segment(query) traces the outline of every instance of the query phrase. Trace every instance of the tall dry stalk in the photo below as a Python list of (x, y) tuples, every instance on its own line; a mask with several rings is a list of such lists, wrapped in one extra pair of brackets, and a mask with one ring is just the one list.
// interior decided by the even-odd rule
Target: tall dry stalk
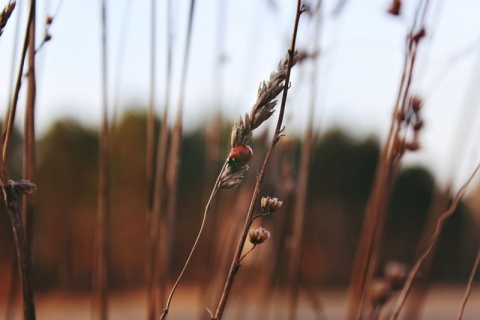
[(347, 313), (347, 319), (360, 319), (362, 316), (366, 291), (372, 280), (375, 271), (380, 250), (380, 246), (385, 220), (386, 211), (392, 187), (400, 167), (401, 160), (405, 152), (414, 151), (419, 149), (418, 134), (424, 123), (418, 114), (422, 105), (422, 100), (411, 92), (411, 87), (419, 44), (425, 35), (425, 18), (428, 7), (429, 0), (419, 2), (416, 18), (406, 38), (406, 46), (402, 76), (393, 113), (389, 134), (385, 145), (381, 153), (365, 217), (353, 266), (349, 289), (349, 307)]
[[(317, 101), (318, 83), (318, 56), (312, 63), (311, 82), (308, 121), (303, 140), (295, 199), (295, 205), (293, 213), (293, 225), (292, 229), (291, 242), (289, 247), (290, 255), (288, 270), (288, 319), (295, 320), (298, 306), (298, 299), (300, 288), (300, 280), (299, 273), (302, 254), (304, 219), (306, 209), (308, 180), (310, 169), (310, 163), (312, 155), (313, 143), (313, 125), (315, 106)], [(314, 13), (316, 14), (314, 28), (313, 52), (319, 51), (319, 44), (322, 18), (321, 13), (322, 0), (318, 0)]]
[(156, 167), (155, 158), (155, 124), (156, 118), (155, 114), (156, 70), (156, 0), (151, 0), (150, 25), (150, 74), (149, 72), (150, 91), (148, 108), (147, 113), (146, 140), (146, 223), (147, 231), (151, 226), (155, 232), (147, 232), (146, 261), (146, 270), (147, 296), (147, 319), (152, 320), (156, 319), (156, 306), (157, 304), (154, 292), (155, 286), (154, 276), (155, 260), (156, 255), (154, 253), (156, 249), (154, 244), (157, 242), (156, 236), (158, 236), (158, 216), (154, 217), (155, 177), (156, 170), (162, 170)]
[[(21, 85), (21, 79), (23, 75), (23, 69), (27, 51), (33, 40), (30, 33), (34, 30), (35, 0), (30, 1), (29, 15), (20, 65), (14, 92), (8, 113), (8, 119), (5, 123), (0, 145), (2, 152), (0, 159), (0, 185), (2, 189), (4, 199), (12, 226), (15, 242), (17, 258), (17, 265), (21, 281), (24, 319), (31, 320), (36, 319), (33, 289), (31, 283), (29, 253), (24, 221), (17, 203), (16, 194), (29, 194), (34, 190), (34, 185), (25, 180), (19, 184), (8, 180), (6, 165), (10, 137), (13, 129), (16, 108), (18, 101), (18, 97)], [(3, 31), (15, 7), (16, 2), (11, 0), (0, 14), (0, 36)], [(30, 101), (34, 101), (33, 85), (29, 92)], [(34, 63), (30, 59), (30, 67), (34, 67)], [(26, 126), (32, 128), (27, 122)]]
[[(462, 159), (465, 159), (468, 148), (473, 147), (463, 143), (455, 143), (449, 155), (448, 163), (449, 167), (449, 177), (444, 187), (435, 196), (434, 200), (432, 201), (433, 205), (428, 214), (427, 222), (420, 238), (417, 252), (420, 253), (423, 248), (428, 244), (429, 237), (433, 230), (435, 222), (438, 218), (448, 207), (448, 200), (452, 192), (453, 184), (462, 167)], [(467, 141), (472, 132), (475, 127), (474, 121), (478, 118), (479, 109), (476, 102), (480, 99), (480, 92), (478, 89), (478, 84), (480, 80), (480, 53), (478, 51), (474, 64), (468, 86), (466, 90), (466, 96), (463, 104), (460, 118), (456, 124), (453, 141)], [(434, 252), (423, 262), (422, 275), (417, 281), (412, 293), (410, 293), (416, 297), (409, 299), (405, 316), (409, 319), (419, 314), (427, 289), (427, 284), (428, 276), (432, 267)]]
[[(24, 140), (24, 150), (23, 177), (28, 180), (35, 181), (35, 125), (34, 112), (36, 93), (35, 55), (36, 51), (35, 42), (35, 22), (36, 0), (31, 0), (31, 5), (34, 11), (33, 18), (29, 27), (30, 29), (30, 34), (28, 56), (28, 74), (27, 72), (28, 85), (25, 117)], [(31, 239), (31, 227), (32, 225), (31, 220), (33, 216), (33, 195), (30, 195), (23, 198), (22, 215), (25, 226), (28, 246), (30, 247)]]
[[(288, 58), (284, 66), (285, 78), (283, 79), (285, 84), (282, 87), (283, 94), (279, 114), (275, 131), (260, 172), (257, 177), (257, 181), (246, 217), (243, 231), (236, 249), (227, 278), (225, 282), (224, 288), (213, 319), (218, 320), (222, 318), (229, 295), (236, 275), (239, 269), (243, 250), (246, 240), (248, 234), (253, 221), (253, 213), (263, 180), (274, 149), (281, 137), (283, 130), (283, 120), (288, 92), (291, 69), (298, 58), (296, 54), (295, 47), (299, 21), (301, 15), (305, 10), (300, 0), (298, 0), (292, 37), (290, 47), (288, 51)], [(232, 138), (236, 133), (236, 141), (243, 141), (246, 131), (239, 130), (233, 129)]]
[[(259, 86), (257, 101), (250, 112), (236, 121), (233, 127), (231, 138), (231, 143), (232, 147), (245, 146), (251, 137), (254, 130), (257, 128), (273, 114), (277, 101), (273, 100), (287, 87), (291, 67), (295, 64), (298, 59), (298, 53), (289, 51), (289, 56), (287, 60), (279, 63), (277, 71), (271, 74), (269, 82), (264, 82)], [(204, 228), (208, 212), (213, 199), (219, 190), (231, 188), (238, 186), (242, 182), (245, 172), (249, 169), (245, 162), (240, 166), (233, 166), (227, 159), (221, 169), (205, 207), (200, 229), (194, 242), (193, 246), (181, 271), (179, 276), (173, 286), (162, 314), (161, 319), (165, 319), (168, 313), (172, 299), (195, 250)], [(282, 132), (281, 127), (281, 120), (278, 124), (275, 137), (275, 145), (280, 138)], [(283, 101), (279, 118), (283, 119), (285, 101)], [(228, 293), (223, 295), (222, 303), (218, 306), (224, 306)], [(256, 193), (255, 200), (258, 195), (260, 185), (257, 181)], [(269, 160), (272, 149), (270, 147), (270, 153), (266, 154)], [(234, 279), (230, 277), (230, 283), (229, 288)], [(287, 96), (284, 90), (284, 98)], [(241, 251), (238, 255), (239, 260)], [(222, 307), (219, 312), (223, 311)], [(261, 180), (263, 180), (263, 174)]]
[(15, 182), (8, 180), (5, 163), (0, 156), (0, 186), (2, 189), (3, 196), (7, 209), (12, 226), (15, 242), (19, 273), (21, 280), (23, 307), (23, 317), (27, 320), (36, 320), (34, 296), (31, 280), (31, 269), (26, 236), (24, 225), (22, 218), (21, 212), (18, 206), (16, 196), (19, 195), (28, 195), (35, 189), (35, 185), (26, 180)]
[[(6, 162), (7, 160), (7, 156), (10, 143), (10, 140), (14, 125), (14, 122), (18, 100), (22, 83), (24, 65), (30, 41), (30, 34), (31, 28), (30, 28), (32, 21), (34, 18), (35, 9), (31, 4), (30, 6), (29, 13), (24, 41), (23, 45), (22, 52), (19, 63), (19, 67), (12, 96), (6, 118), (8, 120), (4, 123), (3, 130), (1, 140), (3, 161)], [(15, 6), (15, 2), (11, 2), (5, 9), (2, 13), (2, 17), (5, 19), (4, 23), (5, 25), (12, 12)]]
[(169, 111), (171, 79), (172, 52), (171, 15), (171, 2), (167, 1), (167, 9), (166, 30), (167, 36), (166, 47), (167, 53), (166, 76), (166, 87), (164, 101), (164, 109), (163, 114), (159, 128), (158, 135), (154, 183), (153, 209), (150, 223), (147, 218), (147, 233), (149, 244), (147, 247), (147, 271), (150, 267), (151, 276), (147, 276), (147, 286), (150, 291), (147, 303), (147, 318), (158, 317), (158, 306), (163, 304), (165, 300), (167, 281), (166, 274), (169, 260), (166, 256), (166, 224), (164, 216), (162, 213), (165, 203), (164, 198), (166, 194), (165, 181), (165, 177), (167, 162), (167, 149), (169, 141), (168, 115)]
[[(172, 132), (170, 147), (168, 154), (168, 160), (166, 164), (166, 177), (165, 185), (168, 196), (165, 220), (164, 233), (164, 244), (162, 252), (165, 258), (164, 262), (166, 267), (168, 265), (173, 247), (173, 240), (175, 219), (175, 215), (177, 196), (178, 170), (180, 159), (180, 155), (183, 125), (183, 113), (187, 75), (188, 75), (191, 42), (193, 26), (193, 21), (195, 10), (195, 0), (191, 0), (190, 3), (187, 30), (184, 57), (183, 55), (182, 70), (180, 80), (179, 97), (176, 118)], [(162, 312), (161, 319), (165, 318), (168, 313), (170, 303), (176, 288), (185, 270), (185, 267), (181, 273), (170, 294), (167, 300), (166, 305)], [(165, 283), (168, 279), (169, 268), (163, 268), (164, 275), (162, 277)], [(191, 257), (191, 254), (187, 259), (187, 264)], [(164, 301), (159, 301), (162, 305)]]
[(162, 211), (165, 205), (164, 200), (166, 193), (165, 177), (167, 166), (169, 135), (168, 117), (170, 100), (172, 69), (172, 2), (167, 0), (167, 21), (166, 25), (167, 41), (166, 47), (167, 52), (166, 81), (164, 103), (164, 111), (159, 130), (159, 137), (157, 149), (155, 180), (154, 186), (155, 190), (153, 213), (158, 221), (156, 229), (151, 232), (156, 233), (155, 237), (156, 241), (154, 256), (156, 256), (154, 263), (154, 280), (158, 288), (158, 297), (156, 307), (163, 305), (166, 300), (167, 285), (170, 259), (166, 252), (168, 251), (167, 230), (165, 215), (163, 215), (163, 219), (160, 223), (160, 216), (162, 216)]
[[(217, 23), (215, 27), (215, 41), (214, 45), (215, 57), (213, 68), (213, 84), (212, 89), (213, 111), (213, 119), (209, 125), (205, 126), (204, 141), (204, 160), (202, 198), (202, 203), (206, 203), (208, 199), (210, 187), (215, 181), (218, 168), (223, 160), (221, 157), (221, 140), (223, 119), (221, 113), (223, 103), (224, 85), (224, 70), (226, 58), (225, 47), (225, 35), (227, 28), (228, 14), (226, 14), (229, 3), (227, 0), (218, 0), (216, 9)], [(214, 255), (216, 251), (215, 242), (218, 241), (217, 235), (222, 222), (221, 212), (218, 206), (219, 203), (218, 198), (212, 205), (211, 214), (213, 223), (207, 227), (205, 234), (205, 242), (206, 274), (200, 279), (199, 288), (206, 288), (199, 304), (199, 317), (203, 317), (205, 312), (204, 306), (210, 304), (216, 287), (213, 283), (215, 283), (217, 279), (214, 266), (220, 260), (218, 256)]]
[(97, 309), (95, 313), (99, 319), (104, 320), (108, 319), (108, 268), (109, 246), (108, 242), (109, 238), (109, 228), (110, 168), (110, 141), (111, 141), (109, 120), (108, 115), (108, 79), (107, 40), (107, 29), (106, 25), (107, 19), (107, 7), (106, 0), (102, 0), (101, 5), (101, 25), (102, 31), (101, 38), (102, 94), (102, 122), (100, 132), (99, 155), (99, 180), (96, 240), (96, 259), (93, 270), (94, 270), (93, 288), (94, 292), (94, 305)]
[(445, 223), (455, 212), (459, 203), (471, 182), (480, 169), (480, 165), (477, 166), (465, 184), (458, 191), (449, 207), (438, 219), (434, 230), (429, 242), (428, 246), (417, 260), (415, 264), (409, 273), (404, 286), (398, 298), (390, 318), (392, 320), (397, 319), (402, 308), (406, 300), (416, 278), (426, 258), (430, 255), (440, 236), (442, 230)]
[(471, 291), (473, 283), (475, 276), (476, 273), (480, 263), (480, 249), (479, 249), (476, 256), (467, 284), (462, 302), (459, 308), (457, 319), (460, 320), (463, 318), (463, 315), (466, 304), (470, 296)]

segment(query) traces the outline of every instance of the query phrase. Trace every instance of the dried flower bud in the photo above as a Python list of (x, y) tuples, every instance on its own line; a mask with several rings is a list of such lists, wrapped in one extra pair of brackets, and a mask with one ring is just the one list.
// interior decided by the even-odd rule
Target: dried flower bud
[(423, 120), (420, 120), (420, 119), (416, 121), (413, 127), (414, 131), (418, 131), (422, 129), (424, 125), (424, 124)]
[(407, 266), (404, 264), (395, 261), (391, 261), (385, 266), (384, 275), (385, 280), (388, 282), (392, 290), (396, 291), (401, 289), (403, 286), (407, 276)]
[(27, 180), (20, 180), (16, 181), (10, 180), (9, 183), (13, 188), (16, 194), (21, 195), (31, 194), (36, 188), (35, 184)]
[(417, 113), (421, 108), (423, 106), (423, 102), (422, 98), (417, 95), (413, 95), (415, 96), (412, 96), (410, 101), (411, 107), (413, 110), (413, 111)]
[(418, 43), (422, 38), (426, 36), (426, 32), (425, 28), (422, 27), (418, 32), (413, 35), (412, 35), (411, 39), (412, 43)]
[(229, 189), (237, 186), (243, 181), (244, 175), (245, 172), (248, 171), (249, 167), (250, 166), (246, 165), (240, 168), (234, 168), (228, 165), (227, 165), (221, 176), (220, 180), (219, 187), (223, 189)]
[(421, 146), (420, 147), (420, 143), (416, 142), (406, 142), (404, 145), (405, 149), (411, 151), (415, 151), (419, 150)]
[(266, 214), (275, 212), (276, 211), (282, 206), (283, 202), (284, 201), (279, 201), (278, 198), (262, 197), (261, 202), (261, 207), (262, 213)]
[(400, 15), (400, 12), (402, 4), (401, 0), (393, 0), (387, 12), (388, 13), (392, 15), (396, 16)]
[(47, 15), (46, 20), (46, 25), (51, 25), (53, 21), (53, 16)]
[(45, 33), (44, 40), (46, 42), (50, 41), (52, 37), (50, 33), (46, 32), (48, 33)]
[(269, 238), (270, 238), (270, 232), (267, 230), (261, 227), (256, 228), (258, 229), (250, 229), (249, 234), (249, 240), (252, 244), (256, 245), (260, 244), (264, 242)]
[(384, 304), (388, 301), (389, 298), (391, 293), (391, 289), (389, 283), (388, 283), (382, 279), (377, 279), (373, 281), (369, 290), (369, 297), (370, 301), (373, 306), (380, 306)]
[(403, 122), (406, 118), (404, 112), (402, 110), (398, 110), (400, 111), (396, 112), (396, 118), (399, 123)]

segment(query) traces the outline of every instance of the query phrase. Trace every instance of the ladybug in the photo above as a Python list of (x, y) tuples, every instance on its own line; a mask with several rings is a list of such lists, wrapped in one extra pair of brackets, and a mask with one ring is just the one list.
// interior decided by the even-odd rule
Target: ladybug
[(252, 149), (248, 146), (242, 145), (236, 145), (238, 146), (233, 147), (230, 152), (227, 160), (230, 166), (235, 169), (244, 167), (252, 158), (253, 157), (253, 153)]

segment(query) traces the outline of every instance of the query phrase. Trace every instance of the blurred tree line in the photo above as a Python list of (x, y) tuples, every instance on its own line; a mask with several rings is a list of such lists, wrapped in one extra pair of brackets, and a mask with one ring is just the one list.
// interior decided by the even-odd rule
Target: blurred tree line
[[(37, 290), (62, 287), (70, 289), (83, 290), (90, 288), (94, 248), (94, 234), (97, 208), (98, 132), (70, 120), (56, 122), (38, 143), (38, 155), (37, 190), (35, 195), (36, 209), (33, 223), (31, 252), (34, 266), (34, 279)], [(380, 149), (377, 141), (372, 138), (361, 140), (351, 138), (341, 131), (335, 130), (322, 135), (315, 145), (310, 171), (301, 266), (301, 281), (314, 285), (340, 285), (347, 284)], [(110, 258), (110, 284), (114, 289), (143, 285), (146, 235), (145, 216), (146, 189), (145, 180), (145, 135), (146, 119), (144, 114), (129, 112), (114, 126), (111, 169)], [(207, 147), (210, 141), (203, 128), (185, 135), (182, 144), (176, 222), (174, 232), (173, 254), (170, 263), (174, 273), (181, 268), (199, 228), (205, 202), (205, 195), (210, 192), (213, 182), (207, 171), (218, 174), (224, 157), (216, 160)], [(382, 245), (382, 262), (397, 260), (412, 265), (418, 252), (418, 244), (424, 232), (432, 200), (437, 191), (433, 177), (424, 168), (407, 168), (400, 173), (391, 198), (384, 241)], [(232, 234), (236, 242), (235, 225), (241, 225), (250, 197), (256, 173), (259, 169), (269, 140), (268, 135), (260, 135), (252, 143), (255, 158), (241, 188), (222, 191), (207, 220), (207, 231), (186, 275), (188, 281), (198, 281), (215, 273), (223, 277), (226, 271), (216, 257), (229, 257), (231, 244), (224, 240), (227, 234)], [(295, 184), (301, 140), (286, 136), (276, 151), (261, 194), (281, 197), (285, 202), (281, 210), (261, 221), (273, 232), (270, 247), (275, 253), (271, 256), (265, 250), (253, 253), (249, 258), (253, 260), (262, 255), (272, 258), (269, 269), (271, 281), (284, 282), (288, 255), (284, 253), (287, 248), (295, 196)], [(432, 276), (436, 281), (465, 281), (475, 255), (478, 233), (466, 207), (462, 205), (446, 225), (433, 262)], [(10, 275), (10, 266), (14, 257), (12, 234), (7, 215), (2, 213), (0, 217), (0, 265), (2, 284)], [(9, 163), (12, 178), (21, 178), (21, 138), (17, 132)], [(228, 155), (229, 125), (218, 130), (218, 154)], [(255, 268), (246, 261), (244, 269)]]

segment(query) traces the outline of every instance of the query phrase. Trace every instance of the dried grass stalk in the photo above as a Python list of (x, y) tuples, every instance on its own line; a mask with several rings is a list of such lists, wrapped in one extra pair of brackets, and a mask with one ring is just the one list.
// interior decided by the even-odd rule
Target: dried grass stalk
[[(290, 48), (286, 59), (278, 64), (278, 73), (272, 73), (269, 83), (261, 85), (258, 94), (257, 102), (252, 109), (250, 115), (245, 115), (245, 126), (237, 126), (239, 130), (234, 134), (232, 131), (232, 146), (244, 142), (251, 133), (249, 130), (249, 125), (254, 128), (270, 117), (275, 103), (273, 94), (278, 94), (283, 91), (281, 107), (275, 131), (269, 148), (261, 169), (257, 177), (257, 180), (245, 221), (244, 227), (236, 249), (224, 287), (223, 291), (214, 316), (211, 313), (211, 318), (217, 320), (221, 320), (236, 275), (239, 269), (245, 242), (254, 218), (253, 213), (263, 180), (274, 149), (281, 137), (283, 131), (282, 126), (289, 86), (290, 73), (292, 68), (298, 61), (299, 55), (295, 48), (296, 38), (300, 16), (305, 9), (298, 0), (293, 33)], [(278, 81), (282, 78), (282, 82)]]
[(402, 308), (413, 285), (413, 283), (425, 260), (430, 254), (438, 240), (445, 223), (454, 213), (460, 201), (474, 177), (480, 169), (480, 165), (478, 165), (473, 172), (465, 184), (460, 188), (449, 207), (438, 219), (433, 233), (429, 242), (429, 245), (418, 259), (408, 275), (407, 279), (394, 308), (390, 319), (393, 320), (397, 319)]
[[(279, 63), (277, 71), (272, 73), (270, 77), (270, 81), (262, 83), (259, 88), (256, 102), (249, 113), (235, 121), (232, 129), (231, 140), (232, 147), (239, 145), (246, 145), (251, 137), (254, 129), (257, 128), (273, 114), (273, 109), (277, 102), (275, 98), (284, 88), (284, 82), (288, 82), (289, 72), (290, 68), (294, 66), (298, 60), (298, 52), (292, 51), (287, 58)], [(199, 232), (184, 266), (171, 291), (161, 317), (162, 320), (167, 316), (173, 296), (194, 252), (204, 228), (208, 210), (214, 197), (219, 190), (232, 188), (239, 185), (243, 180), (244, 174), (248, 169), (247, 165), (240, 167), (232, 167), (229, 163), (227, 158), (222, 168), (215, 183), (208, 201), (205, 208)], [(281, 128), (277, 128), (277, 143), (280, 136)], [(283, 108), (281, 114), (283, 119)]]

